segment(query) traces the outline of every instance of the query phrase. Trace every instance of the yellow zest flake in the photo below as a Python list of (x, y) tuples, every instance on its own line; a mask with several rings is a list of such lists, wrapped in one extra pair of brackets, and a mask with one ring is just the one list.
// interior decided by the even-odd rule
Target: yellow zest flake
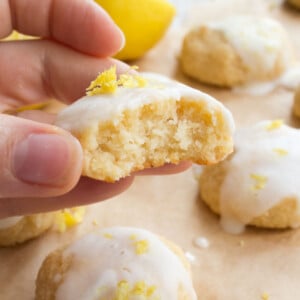
[(95, 80), (91, 82), (89, 86), (86, 91), (86, 94), (89, 96), (100, 94), (110, 93), (114, 93), (116, 91), (117, 87), (117, 81), (116, 66), (112, 66), (112, 67), (105, 71), (99, 74)]
[(136, 241), (137, 237), (135, 234), (131, 234), (129, 238), (134, 241), (135, 239)]
[(279, 119), (277, 120), (271, 121), (266, 127), (266, 129), (270, 131), (273, 130), (280, 128), (283, 124), (283, 120)]
[(133, 295), (140, 295), (142, 296), (151, 297), (154, 293), (156, 289), (156, 287), (154, 286), (147, 286), (145, 282), (144, 281), (140, 281), (136, 283), (131, 292), (132, 292)]
[(74, 207), (76, 208), (64, 209), (62, 210), (57, 213), (55, 222), (54, 223), (54, 229), (60, 232), (64, 232), (69, 228), (81, 223), (83, 219), (85, 212), (85, 207)]
[[(89, 86), (86, 90), (87, 96), (91, 96), (101, 94), (110, 94), (116, 92), (117, 88), (121, 86), (129, 88), (143, 87), (147, 85), (146, 79), (139, 75), (135, 74), (130, 74), (126, 73), (121, 75), (119, 79), (117, 79), (116, 66), (112, 66), (112, 67), (105, 71), (99, 74), (95, 80), (91, 82)], [(135, 70), (138, 68), (136, 66), (129, 68)]]
[(266, 184), (267, 181), (267, 177), (262, 175), (256, 174), (250, 174), (250, 178), (254, 180), (255, 182), (254, 186), (253, 187), (254, 190), (260, 190), (264, 188)]
[(44, 102), (40, 103), (37, 103), (23, 106), (13, 109), (9, 109), (4, 111), (3, 113), (7, 114), (14, 115), (18, 113), (30, 110), (43, 110), (51, 103), (49, 102)]
[(139, 87), (143, 87), (147, 85), (147, 83), (146, 79), (139, 75), (122, 74), (121, 76), (120, 74), (120, 78), (118, 81), (118, 85), (121, 86), (131, 88)]
[(144, 281), (140, 281), (136, 282), (132, 288), (130, 288), (130, 284), (125, 280), (121, 280), (118, 284), (115, 297), (114, 300), (129, 300), (132, 296), (135, 300), (136, 298), (135, 296), (142, 296), (137, 298), (147, 300), (148, 299), (154, 300), (158, 300), (161, 298), (157, 297), (153, 297), (154, 292), (155, 294), (156, 288), (153, 284), (148, 286)]
[(261, 299), (264, 300), (269, 300), (269, 294), (268, 294), (264, 292), (261, 296)]
[(103, 286), (99, 287), (96, 291), (96, 295), (97, 299), (103, 295), (107, 290), (107, 286)]
[(136, 253), (136, 254), (141, 255), (147, 253), (149, 249), (149, 244), (147, 240), (140, 240), (135, 242), (134, 242)]
[(113, 235), (109, 233), (104, 233), (103, 236), (108, 239), (112, 239), (113, 237)]
[(117, 287), (116, 294), (115, 298), (112, 300), (128, 300), (128, 297), (130, 292), (130, 288), (129, 283), (125, 280), (123, 280), (119, 282)]
[(98, 226), (99, 224), (97, 220), (95, 218), (92, 222), (92, 223), (94, 226)]
[(280, 148), (274, 148), (273, 151), (274, 152), (278, 154), (280, 156), (286, 156), (288, 153), (288, 151), (284, 149)]

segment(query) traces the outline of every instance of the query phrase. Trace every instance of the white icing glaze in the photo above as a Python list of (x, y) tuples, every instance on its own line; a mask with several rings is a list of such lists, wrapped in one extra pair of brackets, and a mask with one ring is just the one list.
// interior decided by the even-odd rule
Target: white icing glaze
[(202, 248), (204, 249), (209, 248), (210, 244), (209, 240), (207, 238), (203, 237), (199, 236), (201, 237), (197, 237), (194, 242), (197, 247)]
[(104, 121), (112, 119), (117, 116), (123, 111), (127, 109), (134, 109), (146, 104), (161, 101), (173, 100), (178, 101), (185, 99), (204, 103), (213, 115), (216, 108), (223, 112), (226, 124), (228, 124), (229, 131), (233, 132), (234, 128), (234, 123), (231, 113), (222, 104), (212, 97), (200, 91), (179, 83), (159, 74), (149, 73), (142, 73), (142, 76), (147, 79), (148, 85), (144, 87), (129, 88), (125, 87), (119, 87), (114, 94), (103, 94), (92, 96), (86, 96), (69, 106), (59, 113), (55, 124), (69, 131), (80, 131), (88, 127), (98, 124), (99, 121)]
[(250, 71), (253, 76), (254, 81), (258, 73), (267, 73), (274, 68), (279, 56), (281, 56), (286, 68), (291, 60), (287, 45), (287, 36), (282, 26), (276, 21), (269, 18), (260, 18), (253, 16), (234, 16), (220, 21), (209, 24), (210, 27), (219, 31), (223, 32), (226, 38), (234, 48)]
[(196, 259), (195, 255), (194, 255), (190, 252), (186, 251), (188, 252), (185, 252), (185, 255), (188, 260), (190, 263), (194, 263)]
[(279, 81), (279, 85), (280, 85), (288, 89), (295, 90), (300, 83), (300, 66), (299, 64), (290, 68), (280, 77)]
[(18, 223), (23, 217), (21, 216), (14, 216), (16, 217), (12, 217), (1, 219), (0, 220), (0, 230), (5, 229), (12, 227)]
[(277, 87), (282, 87), (289, 90), (295, 90), (300, 83), (300, 65), (296, 65), (294, 66), (289, 68), (278, 78), (274, 80), (266, 82), (254, 82), (240, 86), (235, 87), (234, 86), (233, 91), (237, 93), (245, 93), (250, 94), (255, 96), (258, 95), (265, 95), (271, 92)]
[[(235, 151), (233, 156), (226, 166), (227, 170), (226, 175), (220, 190), (220, 205), (221, 223), (224, 229), (231, 233), (239, 233), (243, 231), (244, 227), (256, 217), (260, 216), (276, 205), (282, 200), (288, 197), (292, 197), (300, 200), (299, 180), (300, 176), (300, 131), (285, 125), (267, 129), (273, 121), (262, 121), (249, 128), (240, 129), (235, 135)], [(293, 224), (296, 228), (300, 224)]]
[[(72, 255), (72, 263), (70, 268), (64, 277), (63, 283), (59, 286), (56, 297), (57, 300), (92, 299), (100, 299), (111, 300), (115, 299), (115, 292), (119, 282), (125, 280), (132, 288), (135, 283), (143, 281), (149, 286), (156, 286), (153, 296), (146, 299), (157, 299), (163, 300), (178, 299), (178, 288), (181, 284), (188, 294), (191, 300), (197, 299), (189, 273), (185, 268), (179, 258), (155, 235), (148, 231), (141, 229), (126, 227), (113, 227), (106, 229), (97, 231), (89, 234), (80, 239), (66, 249), (64, 253), (65, 256)], [(147, 241), (147, 251), (137, 254), (135, 241)], [(145, 299), (144, 297), (135, 296), (127, 298), (134, 300)]]

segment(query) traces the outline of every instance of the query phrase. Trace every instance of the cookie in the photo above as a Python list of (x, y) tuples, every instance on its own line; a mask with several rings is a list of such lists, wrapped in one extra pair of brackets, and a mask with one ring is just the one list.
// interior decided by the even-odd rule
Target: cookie
[(180, 64), (183, 72), (187, 75), (201, 82), (223, 87), (232, 87), (242, 85), (249, 83), (269, 81), (277, 78), (288, 68), (293, 56), (292, 51), (287, 34), (281, 24), (276, 21), (269, 18), (265, 18), (250, 16), (233, 16), (223, 20), (199, 26), (187, 33), (183, 41), (180, 57)]
[(208, 164), (215, 163), (223, 159), (231, 152), (233, 147), (232, 136), (234, 125), (231, 113), (218, 101), (206, 94), (157, 74), (124, 75), (118, 80), (115, 73), (115, 67), (102, 74), (92, 83), (87, 96), (70, 105), (58, 114), (55, 124), (71, 132), (81, 143), (84, 155), (83, 175), (108, 182), (114, 182), (137, 171), (152, 167), (158, 167), (168, 163), (176, 164), (182, 161), (192, 161), (199, 164)]
[(300, 197), (299, 181), (300, 147), (300, 131), (283, 124), (279, 119), (274, 121), (262, 121), (248, 128), (237, 130), (235, 137), (235, 152), (224, 161), (216, 165), (204, 167), (199, 180), (201, 198), (212, 210), (221, 216), (221, 223), (224, 229), (232, 233), (241, 233), (247, 224), (267, 228), (294, 228), (300, 226), (300, 214), (298, 209)]
[(12, 246), (23, 243), (29, 240), (36, 238), (44, 233), (50, 229), (54, 231), (62, 233), (76, 225), (80, 224), (83, 220), (85, 213), (85, 207), (75, 207), (73, 208), (68, 208), (55, 212), (43, 213), (25, 216), (18, 216), (0, 219), (0, 247)]
[(73, 243), (63, 248), (50, 253), (43, 263), (38, 273), (36, 284), (35, 300), (60, 300), (87, 299), (110, 300), (137, 299), (150, 300), (191, 300), (197, 299), (193, 286), (189, 268), (189, 264), (180, 248), (171, 243), (144, 229), (125, 227), (113, 227), (89, 233)]
[(52, 226), (55, 219), (55, 213), (42, 213), (28, 216), (12, 217), (6, 218), (0, 220), (0, 246), (11, 246), (22, 243), (31, 239), (35, 238), (39, 236), (46, 231)]

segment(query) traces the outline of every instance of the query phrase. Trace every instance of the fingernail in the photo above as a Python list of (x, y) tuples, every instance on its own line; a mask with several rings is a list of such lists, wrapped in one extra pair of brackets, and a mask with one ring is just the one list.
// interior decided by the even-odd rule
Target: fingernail
[(15, 176), (20, 180), (28, 183), (49, 185), (60, 186), (64, 184), (70, 177), (69, 173), (71, 172), (72, 164), (74, 164), (74, 155), (76, 155), (76, 149), (78, 148), (77, 141), (71, 137), (58, 135), (59, 134), (31, 134), (16, 145), (13, 156), (13, 171)]

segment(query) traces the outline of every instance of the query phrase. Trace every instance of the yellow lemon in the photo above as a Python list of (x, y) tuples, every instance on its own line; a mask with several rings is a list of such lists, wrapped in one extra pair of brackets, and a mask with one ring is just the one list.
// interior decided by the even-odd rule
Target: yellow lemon
[(145, 52), (151, 48), (161, 39), (172, 20), (175, 14), (175, 8), (171, 3), (166, 0), (94, 0), (107, 11), (115, 22), (123, 32), (126, 39), (126, 43), (124, 47), (115, 57), (122, 60), (132, 60), (141, 57)]

